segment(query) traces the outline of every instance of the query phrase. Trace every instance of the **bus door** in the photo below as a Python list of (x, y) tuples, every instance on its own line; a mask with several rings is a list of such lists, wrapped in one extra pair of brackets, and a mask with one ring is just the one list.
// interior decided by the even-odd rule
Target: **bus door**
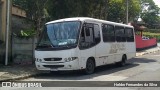
[(86, 66), (86, 62), (89, 57), (94, 57), (95, 55), (95, 49), (94, 44), (95, 46), (94, 31), (94, 24), (89, 23), (85, 23), (82, 28), (80, 36), (79, 47), (80, 51), (79, 49), (79, 55), (80, 59), (79, 64), (82, 69), (82, 67), (85, 68)]

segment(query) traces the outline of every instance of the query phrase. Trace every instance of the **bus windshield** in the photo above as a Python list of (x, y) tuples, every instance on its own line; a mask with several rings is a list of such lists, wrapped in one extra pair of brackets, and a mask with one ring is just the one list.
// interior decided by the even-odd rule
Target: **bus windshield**
[(65, 21), (67, 22), (62, 22), (50, 24), (47, 24), (44, 31), (42, 36), (39, 42), (37, 47), (51, 47), (53, 48), (56, 47), (54, 48), (59, 47), (57, 48), (62, 47), (69, 47), (77, 45), (78, 36), (80, 24), (80, 21), (71, 21), (69, 22)]

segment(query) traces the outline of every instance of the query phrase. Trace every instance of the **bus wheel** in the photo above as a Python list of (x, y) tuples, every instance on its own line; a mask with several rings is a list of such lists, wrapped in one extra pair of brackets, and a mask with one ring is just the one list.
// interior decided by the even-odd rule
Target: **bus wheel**
[(122, 59), (121, 61), (117, 63), (119, 67), (120, 66), (125, 66), (126, 64), (126, 62), (127, 58), (125, 54), (124, 56), (123, 54)]
[(92, 74), (93, 73), (95, 69), (95, 65), (94, 60), (90, 59), (88, 59), (86, 65), (85, 73), (88, 74)]

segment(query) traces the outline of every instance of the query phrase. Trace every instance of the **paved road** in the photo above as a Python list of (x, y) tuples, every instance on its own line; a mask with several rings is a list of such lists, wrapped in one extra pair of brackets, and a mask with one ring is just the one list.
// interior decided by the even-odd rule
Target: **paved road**
[[(151, 54), (150, 54), (134, 58), (135, 59), (128, 60), (127, 65), (124, 67), (117, 67), (114, 65), (109, 65), (97, 68), (94, 74), (90, 75), (84, 75), (80, 72), (67, 73), (63, 74), (56, 74), (44, 73), (39, 76), (29, 78), (21, 81), (160, 81), (160, 52), (155, 53)], [(160, 90), (160, 86), (159, 88), (155, 87), (146, 87), (148, 88), (140, 87), (136, 87), (138, 88), (132, 87), (118, 88), (96, 87), (92, 87), (93, 90), (100, 90), (98, 89), (104, 90), (108, 89), (117, 90), (152, 90)], [(71, 87), (66, 88), (60, 87), (62, 88), (55, 88), (53, 89), (60, 90), (88, 90), (88, 88), (86, 87), (81, 88)], [(41, 88), (37, 88), (37, 90), (44, 90)], [(18, 88), (18, 90), (22, 90), (22, 88)], [(24, 88), (23, 88), (23, 90), (29, 90)], [(50, 90), (52, 89), (50, 88), (46, 88)], [(98, 82), (97, 83), (98, 85)]]
[(90, 75), (83, 75), (83, 73), (79, 72), (68, 73), (62, 74), (56, 74), (44, 73), (39, 76), (26, 79), (25, 81), (64, 81), (68, 80), (73, 81), (73, 80), (80, 81), (119, 81), (124, 80), (124, 81), (128, 80), (143, 81), (149, 80), (150, 81), (160, 81), (160, 52), (157, 52), (157, 53), (145, 55), (146, 56), (137, 57), (133, 59), (129, 60), (128, 61), (126, 66), (124, 67), (117, 67), (114, 65), (109, 65), (97, 68), (94, 74)]

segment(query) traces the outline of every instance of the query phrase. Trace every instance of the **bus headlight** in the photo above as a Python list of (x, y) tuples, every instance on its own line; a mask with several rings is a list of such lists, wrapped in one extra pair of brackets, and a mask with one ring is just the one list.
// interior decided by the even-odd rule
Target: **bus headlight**
[(39, 59), (39, 62), (42, 62), (42, 59)]
[(65, 58), (64, 61), (67, 62), (68, 62), (78, 59), (78, 57), (68, 57), (70, 58)]
[(38, 59), (37, 57), (36, 61), (38, 62), (42, 62), (42, 59)]

